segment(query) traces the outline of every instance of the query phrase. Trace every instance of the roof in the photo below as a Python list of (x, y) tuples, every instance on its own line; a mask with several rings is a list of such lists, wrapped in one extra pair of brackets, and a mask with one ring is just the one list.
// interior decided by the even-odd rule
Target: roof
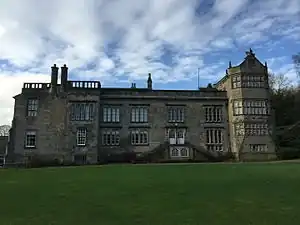
[(230, 64), (226, 71), (226, 75), (225, 75), (213, 85), (216, 86), (217, 86), (222, 83), (228, 79), (229, 75), (237, 73), (240, 73), (241, 71), (242, 64), (243, 64), (249, 59), (254, 59), (261, 65), (266, 67), (268, 65), (263, 65), (260, 60), (256, 57), (251, 48), (249, 49), (251, 50), (246, 52), (246, 56), (243, 61), (239, 64), (235, 66), (231, 66), (231, 62), (228, 64)]
[(6, 147), (8, 143), (8, 136), (0, 136), (0, 155), (5, 154), (6, 152)]

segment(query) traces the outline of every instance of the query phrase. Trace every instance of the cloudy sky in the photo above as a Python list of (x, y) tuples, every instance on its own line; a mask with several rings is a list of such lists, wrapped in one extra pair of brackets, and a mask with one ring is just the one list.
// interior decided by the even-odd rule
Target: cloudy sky
[(131, 82), (135, 81), (138, 87), (145, 87), (145, 80), (150, 71), (153, 75), (154, 88), (177, 89), (197, 89), (197, 69), (200, 68), (200, 80), (202, 86), (210, 82), (214, 82), (223, 75), (230, 59), (235, 64), (239, 64), (245, 55), (245, 51), (252, 47), (260, 61), (267, 61), (272, 71), (286, 72), (290, 78), (295, 80), (295, 73), (292, 68), (291, 55), (297, 53), (300, 49), (300, 0), (149, 0), (54, 0), (50, 1), (42, 0), (0, 0), (0, 124), (11, 124), (13, 109), (13, 96), (19, 93), (23, 82), (49, 82), (50, 67), (55, 63), (61, 66), (65, 63), (70, 67), (70, 79), (95, 80), (100, 80), (103, 86), (112, 86), (129, 87)]

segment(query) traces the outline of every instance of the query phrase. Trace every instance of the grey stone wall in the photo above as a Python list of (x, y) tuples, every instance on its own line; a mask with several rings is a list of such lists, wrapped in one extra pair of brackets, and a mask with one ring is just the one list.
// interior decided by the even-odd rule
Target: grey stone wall
[[(141, 93), (133, 99), (132, 97), (125, 94), (116, 96), (117, 91), (109, 94), (102, 93), (103, 97), (96, 91), (87, 92), (79, 89), (66, 92), (58, 90), (55, 94), (51, 93), (50, 90), (27, 91), (16, 97), (14, 118), (16, 126), (14, 131), (15, 135), (14, 150), (17, 156), (16, 161), (22, 161), (26, 155), (43, 155), (44, 158), (55, 158), (67, 161), (72, 161), (74, 155), (81, 154), (86, 154), (88, 162), (95, 163), (102, 152), (133, 151), (139, 153), (148, 152), (158, 147), (166, 141), (166, 129), (171, 127), (186, 128), (187, 132), (185, 141), (195, 146), (205, 147), (205, 127), (220, 127), (224, 128), (224, 145), (225, 151), (228, 151), (229, 143), (228, 136), (227, 105), (227, 99), (224, 92), (196, 92), (192, 93), (184, 92), (182, 98), (178, 100), (176, 98), (176, 92), (167, 92), (166, 96), (158, 92), (151, 97), (151, 93)], [(96, 104), (94, 121), (70, 121), (70, 107), (73, 101), (92, 101)], [(223, 105), (224, 122), (220, 124), (205, 124), (205, 116), (204, 105)], [(102, 105), (120, 105), (120, 123), (103, 123)], [(102, 146), (102, 140), (101, 131), (108, 130), (112, 128), (116, 128), (120, 130), (121, 140), (120, 146)], [(133, 123), (130, 121), (131, 115), (131, 108), (133, 104), (136, 105), (147, 105), (149, 108), (148, 119), (148, 123)], [(145, 129), (149, 132), (149, 145), (141, 146), (132, 146), (130, 140), (130, 131), (136, 128)], [(185, 110), (185, 121), (176, 125), (168, 122), (168, 105), (177, 105), (184, 106)], [(30, 118), (26, 116), (27, 111), (27, 98), (36, 97), (39, 99), (39, 107), (37, 117)], [(35, 130), (37, 133), (37, 145), (35, 149), (28, 149), (24, 148), (25, 134), (26, 130)], [(86, 127), (88, 132), (87, 144), (84, 148), (76, 146), (76, 131), (78, 127)], [(217, 95), (214, 99), (206, 98), (205, 95), (211, 97)], [(165, 157), (168, 158), (168, 150), (167, 148)], [(143, 98), (148, 95), (150, 98)], [(190, 156), (193, 157), (192, 150)]]
[[(258, 137), (236, 137), (233, 127), (235, 122), (266, 121), (272, 128), (273, 122), (270, 116), (233, 116), (233, 99), (270, 99), (268, 88), (255, 89), (245, 88), (231, 89), (231, 77), (235, 74), (267, 74), (267, 68), (257, 60), (250, 65), (247, 57), (239, 66), (228, 69), (228, 74), (217, 85), (218, 92), (215, 88), (204, 88), (192, 91), (158, 90), (135, 88), (101, 88), (100, 82), (65, 81), (64, 88), (59, 85), (41, 84), (25, 84), (20, 95), (15, 96), (14, 121), (12, 132), (15, 161), (24, 161), (26, 155), (38, 154), (44, 157), (55, 158), (71, 161), (75, 155), (85, 154), (89, 162), (96, 163), (102, 153), (110, 153), (125, 151), (141, 153), (148, 152), (161, 147), (166, 148), (164, 157), (169, 159), (169, 149), (163, 145), (166, 140), (166, 129), (171, 127), (186, 128), (187, 132), (186, 137), (187, 143), (198, 148), (205, 149), (206, 136), (205, 128), (222, 128), (224, 137), (224, 152), (234, 152), (238, 158), (247, 158), (251, 159), (256, 155), (261, 158), (260, 154), (249, 154), (249, 143), (268, 144), (268, 152), (264, 154), (274, 155), (275, 146), (271, 135)], [(73, 101), (91, 101), (95, 103), (95, 116), (93, 121), (70, 121), (70, 107)], [(222, 105), (224, 122), (214, 124), (205, 122), (205, 105)], [(148, 123), (134, 123), (130, 121), (132, 105), (145, 105), (149, 106)], [(104, 105), (120, 105), (120, 123), (104, 123), (102, 112)], [(142, 146), (132, 146), (130, 139), (130, 131), (136, 128), (148, 130), (149, 134), (149, 144)], [(183, 123), (168, 123), (168, 105), (180, 105), (185, 107), (185, 119)], [(120, 132), (120, 146), (103, 146), (101, 132), (117, 128)], [(27, 104), (27, 98), (36, 97), (39, 101), (38, 116), (30, 118), (26, 116)], [(24, 148), (25, 130), (35, 130), (37, 134), (37, 145), (35, 149)], [(81, 147), (76, 146), (76, 130), (80, 127), (87, 127), (87, 146)], [(203, 157), (192, 149), (190, 156), (195, 159)]]
[[(239, 65), (234, 67), (228, 68), (228, 74), (224, 80), (217, 85), (218, 90), (226, 90), (228, 98), (228, 119), (230, 126), (231, 124), (229, 131), (231, 143), (231, 147), (232, 151), (238, 159), (245, 160), (255, 160), (255, 156), (258, 159), (272, 159), (276, 158), (275, 149), (275, 145), (272, 134), (264, 136), (252, 136), (248, 137), (244, 136), (236, 136), (234, 129), (234, 124), (238, 122), (246, 123), (251, 122), (262, 122), (267, 123), (272, 131), (274, 127), (274, 121), (272, 118), (272, 111), (270, 115), (258, 116), (244, 115), (246, 116), (234, 116), (233, 111), (233, 101), (236, 99), (263, 99), (270, 100), (270, 93), (268, 87), (268, 78), (267, 67), (262, 64), (254, 56), (254, 58), (248, 55), (243, 62)], [(235, 75), (261, 75), (265, 76), (266, 82), (266, 88), (238, 88), (232, 89), (232, 76)], [(250, 152), (249, 143), (254, 144), (264, 144), (268, 146), (268, 151), (263, 153), (256, 153)], [(252, 63), (248, 62), (253, 59)]]

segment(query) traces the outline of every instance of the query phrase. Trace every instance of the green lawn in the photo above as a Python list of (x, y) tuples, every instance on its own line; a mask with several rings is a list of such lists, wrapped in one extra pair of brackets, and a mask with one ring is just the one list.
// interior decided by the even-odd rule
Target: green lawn
[(114, 224), (127, 225), (139, 224), (164, 225), (190, 225), (195, 224), (220, 225), (224, 224), (233, 225), (246, 225), (250, 224), (261, 225), (295, 225), (300, 223), (300, 163), (278, 163), (274, 164), (232, 164), (148, 165), (119, 165), (41, 169), (0, 169), (0, 225), (45, 225), (49, 224), (72, 225), (84, 225), (95, 224), (110, 225)]

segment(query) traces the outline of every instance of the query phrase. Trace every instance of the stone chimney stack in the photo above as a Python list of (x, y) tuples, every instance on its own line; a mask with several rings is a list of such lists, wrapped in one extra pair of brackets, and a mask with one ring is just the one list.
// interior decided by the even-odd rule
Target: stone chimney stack
[(147, 87), (148, 89), (152, 89), (152, 82), (151, 73), (148, 74)]
[(61, 86), (63, 91), (65, 91), (67, 87), (68, 75), (68, 68), (65, 63), (63, 67), (61, 67)]
[(57, 86), (58, 78), (58, 71), (59, 69), (56, 65), (55, 63), (51, 68), (51, 90), (55, 90)]

